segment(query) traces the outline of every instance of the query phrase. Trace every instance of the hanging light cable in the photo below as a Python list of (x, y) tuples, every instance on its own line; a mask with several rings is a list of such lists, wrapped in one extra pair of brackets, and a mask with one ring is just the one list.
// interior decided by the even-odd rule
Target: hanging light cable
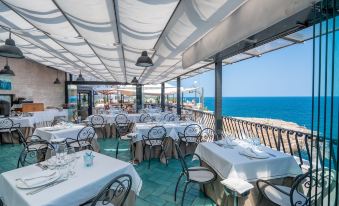
[(85, 81), (85, 80), (82, 75), (81, 70), (80, 68), (80, 73), (76, 80), (77, 81)]
[(58, 69), (57, 71), (57, 76), (54, 82), (54, 84), (61, 84), (60, 80), (58, 78)]

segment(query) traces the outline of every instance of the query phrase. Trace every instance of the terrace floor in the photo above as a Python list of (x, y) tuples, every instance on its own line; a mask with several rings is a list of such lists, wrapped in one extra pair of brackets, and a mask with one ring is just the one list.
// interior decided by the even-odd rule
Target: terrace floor
[[(136, 206), (159, 206), (180, 205), (183, 189), (183, 183), (179, 187), (177, 203), (174, 202), (174, 195), (175, 185), (180, 173), (181, 169), (179, 161), (175, 159), (170, 160), (167, 168), (166, 165), (159, 163), (158, 159), (151, 160), (151, 168), (149, 169), (146, 161), (140, 164), (135, 166), (135, 168), (143, 181), (143, 185), (139, 196), (137, 197)], [(13, 145), (9, 144), (7, 145), (0, 145), (0, 173), (15, 169), (22, 146), (20, 145)], [(205, 206), (216, 205), (207, 197), (199, 190), (199, 186), (196, 184), (191, 184), (188, 188), (184, 205)], [(98, 139), (100, 147), (101, 153), (113, 157), (115, 156), (115, 151), (116, 141), (112, 139)], [(121, 160), (126, 161), (130, 160), (130, 156), (127, 143), (121, 143), (118, 158)], [(187, 158), (187, 163), (192, 164), (189, 158)]]

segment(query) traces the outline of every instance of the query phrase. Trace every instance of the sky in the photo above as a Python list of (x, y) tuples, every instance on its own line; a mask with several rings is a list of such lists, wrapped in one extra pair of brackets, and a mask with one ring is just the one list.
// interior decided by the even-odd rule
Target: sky
[[(289, 96), (312, 96), (312, 41), (308, 41), (302, 44), (298, 44), (268, 53), (264, 54), (260, 57), (256, 57), (229, 65), (225, 65), (223, 68), (223, 97), (254, 97)], [(214, 97), (214, 70), (186, 79), (182, 80), (182, 87), (192, 87), (194, 81), (197, 81), (198, 85), (204, 87), (204, 97)], [(185, 94), (185, 96), (190, 96), (189, 94)]]

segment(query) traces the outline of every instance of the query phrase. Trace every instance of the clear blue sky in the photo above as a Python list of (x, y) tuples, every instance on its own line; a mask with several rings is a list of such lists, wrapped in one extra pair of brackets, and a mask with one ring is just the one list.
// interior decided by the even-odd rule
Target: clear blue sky
[[(265, 54), (260, 57), (256, 57), (233, 64), (224, 66), (223, 71), (223, 96), (230, 97), (267, 96), (312, 96), (312, 41), (308, 41), (303, 44), (298, 44), (285, 48)], [(204, 87), (205, 93), (205, 97), (214, 97), (214, 70), (182, 81), (182, 87), (191, 87), (194, 81), (197, 81), (199, 85)], [(185, 96), (190, 96), (189, 94), (185, 94)]]

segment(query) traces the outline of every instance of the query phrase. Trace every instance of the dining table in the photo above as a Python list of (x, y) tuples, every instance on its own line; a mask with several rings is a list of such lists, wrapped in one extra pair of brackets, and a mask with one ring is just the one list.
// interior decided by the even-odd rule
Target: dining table
[[(174, 143), (179, 141), (179, 137), (178, 133), (184, 133), (186, 127), (192, 124), (198, 124), (204, 130), (205, 126), (196, 122), (190, 121), (161, 121), (159, 122), (135, 123), (131, 137), (132, 138), (133, 150), (132, 154), (134, 155), (133, 159), (138, 162), (142, 162), (144, 159), (148, 159), (150, 155), (151, 155), (147, 147), (144, 153), (143, 142), (143, 136), (146, 137), (148, 136), (148, 132), (155, 126), (163, 126), (166, 130), (166, 137), (164, 141), (164, 150), (161, 154), (159, 150), (152, 152), (152, 158), (160, 157), (161, 163), (166, 163), (166, 159), (174, 158), (178, 158), (177, 153), (175, 149)], [(192, 144), (188, 145), (180, 145), (186, 147), (186, 151), (193, 152), (195, 148), (196, 144)]]
[[(77, 139), (78, 134), (82, 128), (86, 127), (84, 125), (76, 124), (69, 124), (67, 125), (58, 125), (50, 127), (43, 127), (35, 129), (33, 135), (35, 135), (39, 137), (43, 140), (45, 140), (49, 142), (53, 142), (53, 140), (67, 139), (68, 138)], [(93, 149), (98, 152), (100, 150), (97, 141), (97, 134), (94, 135), (94, 136), (91, 144)]]
[[(77, 158), (74, 169), (75, 173), (73, 176), (62, 179), (63, 177), (56, 178), (55, 182), (52, 186), (40, 189), (40, 191), (35, 193), (33, 191), (40, 188), (32, 188), (28, 187), (24, 189), (19, 188), (20, 184), (18, 182), (19, 180), (24, 178), (42, 174), (43, 169), (35, 164), (5, 172), (0, 175), (0, 197), (4, 204), (8, 206), (20, 205), (21, 206), (44, 206), (42, 205), (57, 206), (63, 205), (72, 206), (76, 206), (85, 203), (96, 195), (109, 181), (118, 176), (124, 174), (129, 174), (132, 178), (132, 185), (131, 190), (124, 205), (135, 205), (136, 197), (140, 192), (142, 185), (142, 181), (132, 164), (98, 153), (93, 152), (94, 158), (92, 166), (86, 167), (83, 160), (83, 156), (90, 151), (81, 151), (76, 153)], [(44, 164), (47, 162), (42, 162), (39, 164)], [(49, 168), (47, 170), (56, 171)]]
[[(223, 192), (223, 185), (219, 182), (225, 179), (240, 179), (250, 183), (254, 186), (248, 198), (240, 198), (240, 205), (257, 205), (259, 193), (255, 184), (257, 180), (261, 179), (269, 181), (279, 184), (290, 184), (293, 178), (302, 173), (302, 171), (297, 162), (294, 156), (273, 149), (260, 144), (256, 145), (249, 141), (238, 139), (230, 139), (226, 138), (215, 142), (205, 142), (198, 145), (195, 152), (201, 159), (203, 165), (213, 170), (217, 175), (217, 180), (211, 184), (214, 186), (206, 185), (205, 190), (206, 194), (218, 204), (222, 205), (225, 204), (226, 199)], [(228, 198), (228, 203), (232, 203), (231, 198)]]

